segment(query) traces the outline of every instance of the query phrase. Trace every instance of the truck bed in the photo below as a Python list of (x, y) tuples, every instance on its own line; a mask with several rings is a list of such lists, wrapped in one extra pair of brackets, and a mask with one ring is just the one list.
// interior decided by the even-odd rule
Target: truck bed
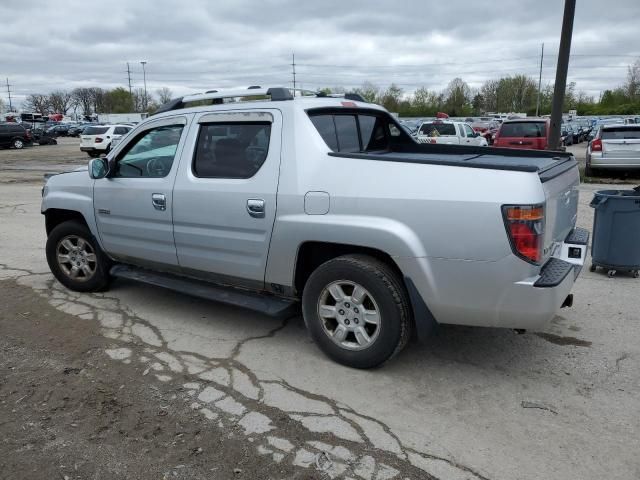
[(547, 181), (576, 166), (577, 162), (571, 154), (565, 152), (555, 151), (521, 150), (486, 147), (475, 147), (431, 144), (427, 145), (416, 144), (415, 146), (403, 146), (397, 150), (371, 153), (351, 153), (333, 152), (328, 155), (339, 157), (377, 161), (383, 161), (427, 164), (514, 171), (537, 172), (543, 182)]

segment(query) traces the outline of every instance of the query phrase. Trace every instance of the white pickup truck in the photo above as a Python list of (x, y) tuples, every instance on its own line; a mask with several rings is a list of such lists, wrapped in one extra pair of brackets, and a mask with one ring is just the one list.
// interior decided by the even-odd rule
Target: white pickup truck
[(488, 146), (487, 140), (480, 134), (474, 131), (472, 127), (468, 124), (463, 122), (435, 120), (431, 121), (423, 122), (417, 132), (416, 138), (419, 143), (436, 144), (449, 144), (475, 146)]
[(132, 279), (272, 315), (290, 315), (300, 303), (305, 323), (320, 348), (335, 361), (357, 368), (376, 367), (400, 351), (414, 331), (423, 340), (438, 323), (525, 329), (543, 329), (559, 308), (572, 304), (571, 289), (586, 257), (588, 232), (575, 228), (579, 178), (577, 161), (568, 153), (417, 143), (385, 109), (350, 95), (345, 98), (293, 97), (287, 88), (209, 92), (177, 99), (137, 126), (106, 157), (91, 159), (88, 169), (51, 176), (43, 189), (42, 212), (46, 217), (47, 259), (54, 276), (69, 289), (86, 292), (104, 290), (114, 278)]

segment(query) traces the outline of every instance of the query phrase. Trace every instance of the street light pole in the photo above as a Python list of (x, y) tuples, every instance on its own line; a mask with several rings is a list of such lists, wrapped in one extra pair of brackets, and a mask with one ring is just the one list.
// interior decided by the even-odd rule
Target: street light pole
[(574, 19), (575, 12), (576, 0), (565, 0), (564, 12), (561, 35), (558, 58), (553, 98), (550, 131), (548, 148), (555, 151), (559, 148), (561, 132), (562, 114), (566, 85)]
[(148, 61), (141, 61), (140, 63), (142, 64), (143, 72), (144, 92), (144, 98), (143, 102), (145, 112), (147, 109), (147, 94), (146, 75), (146, 71), (145, 66), (147, 62)]

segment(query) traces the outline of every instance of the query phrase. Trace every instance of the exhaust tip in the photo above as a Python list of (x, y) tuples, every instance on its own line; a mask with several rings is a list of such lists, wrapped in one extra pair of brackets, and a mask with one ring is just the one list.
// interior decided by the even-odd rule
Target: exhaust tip
[(572, 307), (573, 303), (573, 294), (569, 294), (566, 298), (561, 306), (561, 308), (568, 308)]

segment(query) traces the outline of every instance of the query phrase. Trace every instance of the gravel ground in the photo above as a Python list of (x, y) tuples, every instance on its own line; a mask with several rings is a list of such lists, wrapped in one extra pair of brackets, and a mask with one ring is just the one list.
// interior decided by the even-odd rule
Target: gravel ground
[[(561, 310), (546, 331), (517, 335), (507, 330), (442, 326), (426, 345), (411, 344), (400, 356), (380, 369), (363, 372), (342, 367), (328, 360), (310, 341), (299, 316), (283, 322), (241, 310), (126, 281), (115, 281), (107, 293), (78, 295), (63, 288), (50, 276), (43, 252), (45, 237), (39, 204), (43, 172), (86, 164), (88, 158), (79, 152), (76, 138), (55, 146), (0, 152), (0, 478), (57, 479), (147, 478), (400, 479), (483, 480), (594, 479), (637, 480), (640, 476), (640, 348), (639, 281), (623, 274), (613, 279), (584, 269), (574, 288), (575, 307)], [(594, 192), (605, 185), (581, 185), (578, 226), (591, 228), (593, 211), (587, 206)]]

